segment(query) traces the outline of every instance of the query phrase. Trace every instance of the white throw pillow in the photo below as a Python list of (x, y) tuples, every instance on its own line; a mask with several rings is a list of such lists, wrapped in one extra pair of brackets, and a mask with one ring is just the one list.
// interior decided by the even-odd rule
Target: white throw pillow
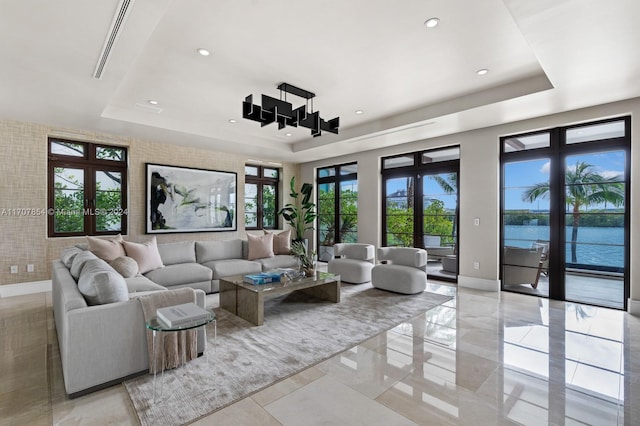
[(103, 259), (94, 259), (86, 262), (82, 270), (78, 283), (78, 288), (85, 298), (89, 305), (95, 305), (112, 303), (129, 300), (128, 288), (125, 279), (105, 262)]
[(71, 265), (70, 272), (73, 277), (77, 282), (81, 274), (83, 267), (87, 261), (97, 259), (99, 258), (96, 255), (89, 251), (82, 251), (74, 257)]
[(126, 255), (132, 258), (137, 262), (139, 269), (139, 273), (143, 274), (152, 270), (160, 268), (164, 266), (157, 247), (156, 237), (154, 236), (152, 239), (144, 243), (138, 243), (123, 241), (123, 245), (126, 252)]
[(247, 233), (248, 247), (248, 260), (252, 260), (265, 258), (269, 258), (274, 256), (273, 247), (273, 234), (271, 233), (261, 236), (254, 235)]
[(86, 237), (89, 250), (94, 253), (98, 257), (107, 261), (111, 261), (119, 257), (125, 256), (125, 251), (122, 245), (123, 240), (121, 235), (119, 234), (113, 238), (100, 238), (88, 236)]

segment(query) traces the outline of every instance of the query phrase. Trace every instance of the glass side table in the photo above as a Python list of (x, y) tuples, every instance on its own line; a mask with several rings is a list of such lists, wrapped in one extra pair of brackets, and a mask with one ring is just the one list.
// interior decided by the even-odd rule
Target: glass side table
[[(203, 327), (210, 323), (213, 323), (214, 337), (214, 351), (215, 351), (217, 336), (217, 323), (215, 314), (212, 310), (208, 310), (209, 314), (207, 318), (181, 325), (172, 327), (158, 320), (157, 317), (153, 317), (145, 323), (146, 328), (152, 331), (152, 347), (153, 376), (153, 402), (156, 403), (156, 382), (158, 366), (157, 365), (157, 351), (162, 348), (162, 358), (161, 379), (160, 398), (162, 397), (164, 373), (165, 367), (165, 361), (164, 338), (167, 333), (178, 332), (184, 332), (179, 335), (181, 341), (182, 353), (181, 366), (186, 365), (186, 350), (183, 349), (186, 347), (186, 331)], [(206, 347), (204, 352), (206, 353)]]

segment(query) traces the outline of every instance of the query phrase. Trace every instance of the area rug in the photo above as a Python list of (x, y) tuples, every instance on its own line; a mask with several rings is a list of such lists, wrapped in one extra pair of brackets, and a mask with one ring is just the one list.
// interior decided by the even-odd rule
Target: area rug
[[(143, 375), (124, 383), (141, 425), (178, 425), (187, 424), (235, 402), (392, 328), (450, 299), (449, 297), (427, 292), (416, 295), (402, 295), (379, 290), (367, 284), (357, 286), (343, 285), (340, 304), (325, 302), (297, 293), (274, 298), (265, 302), (265, 324), (257, 327), (219, 307), (215, 309), (217, 320), (217, 340), (213, 341), (213, 323), (207, 326), (207, 354), (182, 367), (165, 372), (161, 399), (153, 403), (153, 375)], [(156, 383), (156, 392), (160, 391), (160, 375)]]

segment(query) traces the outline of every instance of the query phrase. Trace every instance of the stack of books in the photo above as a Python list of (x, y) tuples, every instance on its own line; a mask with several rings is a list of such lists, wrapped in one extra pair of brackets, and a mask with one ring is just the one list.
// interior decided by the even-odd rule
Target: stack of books
[(188, 326), (189, 325), (196, 324), (209, 318), (211, 313), (193, 303), (184, 304), (166, 307), (157, 309), (156, 316), (161, 323), (172, 328)]
[(246, 283), (255, 285), (266, 284), (276, 282), (281, 282), (281, 274), (277, 273), (264, 272), (266, 273), (250, 274), (244, 276), (243, 281)]

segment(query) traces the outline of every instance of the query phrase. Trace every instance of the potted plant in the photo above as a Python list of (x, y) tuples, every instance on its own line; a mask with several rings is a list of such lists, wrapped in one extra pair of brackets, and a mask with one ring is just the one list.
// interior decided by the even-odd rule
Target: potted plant
[(309, 251), (306, 244), (302, 240), (292, 241), (291, 250), (291, 254), (297, 258), (299, 262), (300, 266), (300, 270), (304, 272), (305, 276), (311, 276), (315, 274), (316, 263), (317, 259), (315, 250)]
[(290, 179), (290, 196), (294, 202), (286, 204), (277, 214), (281, 215), (293, 230), (293, 240), (303, 240), (305, 231), (314, 229), (313, 222), (317, 216), (315, 212), (315, 204), (311, 200), (313, 186), (309, 183), (303, 183), (299, 191), (295, 190), (295, 176)]

